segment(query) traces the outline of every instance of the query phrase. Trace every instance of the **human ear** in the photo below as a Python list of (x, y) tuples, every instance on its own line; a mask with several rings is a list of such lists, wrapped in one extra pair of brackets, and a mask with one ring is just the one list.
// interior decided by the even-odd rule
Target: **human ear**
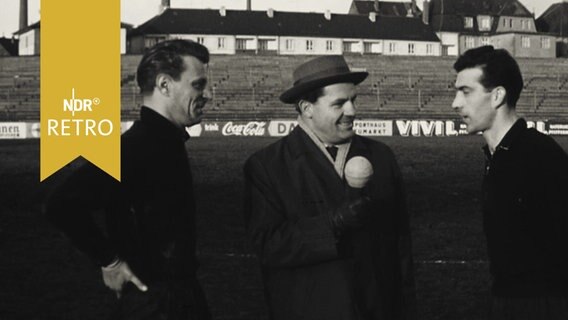
[(304, 100), (300, 100), (298, 103), (299, 108), (302, 114), (309, 118), (312, 118), (313, 114), (313, 106), (311, 102)]
[(158, 89), (160, 93), (166, 96), (169, 96), (170, 85), (171, 81), (171, 77), (165, 74), (158, 74), (156, 77), (156, 82), (155, 84)]
[(501, 86), (498, 86), (492, 90), (492, 105), (496, 108), (500, 107), (501, 105), (506, 104), (506, 95), (507, 93), (505, 88)]

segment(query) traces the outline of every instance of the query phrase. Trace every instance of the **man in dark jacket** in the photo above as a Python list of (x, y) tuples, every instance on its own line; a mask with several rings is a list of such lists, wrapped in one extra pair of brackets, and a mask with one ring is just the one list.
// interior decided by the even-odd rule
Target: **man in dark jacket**
[[(191, 172), (184, 144), (189, 137), (186, 128), (200, 122), (206, 99), (203, 95), (206, 84), (205, 64), (209, 62), (209, 53), (203, 45), (183, 40), (174, 40), (160, 43), (149, 49), (142, 58), (137, 70), (137, 81), (143, 95), (144, 105), (141, 110), (141, 117), (121, 138), (121, 183), (116, 181), (91, 164), (84, 165), (71, 175), (51, 196), (46, 205), (46, 213), (49, 219), (69, 237), (77, 247), (89, 255), (102, 269), (104, 283), (120, 297), (113, 319), (210, 319), (204, 295), (194, 275), (198, 266), (195, 255), (195, 208)], [(95, 214), (102, 212), (102, 219)]]
[[(353, 128), (355, 116), (356, 85), (367, 77), (367, 72), (351, 72), (343, 56), (325, 56), (308, 61), (294, 70), (294, 86), (282, 94), (280, 98), (284, 103), (295, 103), (299, 112), (298, 125), (288, 136), (254, 154), (245, 164), (245, 217), (254, 247), (261, 261), (265, 291), (271, 318), (284, 320), (305, 319), (347, 320), (356, 319), (413, 319), (415, 312), (415, 302), (409, 226), (401, 175), (393, 154), (387, 146), (379, 142), (355, 135)], [(351, 187), (351, 176), (366, 178), (366, 185)], [(358, 156), (368, 159), (347, 170), (348, 161)]]
[(515, 107), (523, 86), (523, 81), (517, 62), (503, 49), (494, 50), (490, 45), (466, 51), (453, 66), (458, 73), (455, 85), (457, 91), (453, 106), (463, 119), (470, 133), (481, 132), (487, 144), (483, 149), (486, 157), (483, 185), (483, 223), (487, 241), (491, 273), (493, 277), (491, 319), (505, 319), (509, 320), (568, 319), (568, 157), (564, 150), (550, 137), (527, 127), (526, 121), (518, 116)]

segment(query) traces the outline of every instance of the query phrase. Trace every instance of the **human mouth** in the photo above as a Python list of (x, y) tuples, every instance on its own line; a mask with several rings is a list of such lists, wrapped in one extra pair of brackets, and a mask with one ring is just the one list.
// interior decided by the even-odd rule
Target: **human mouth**
[(341, 129), (347, 130), (351, 130), (353, 127), (353, 122), (351, 121), (342, 121), (337, 124)]

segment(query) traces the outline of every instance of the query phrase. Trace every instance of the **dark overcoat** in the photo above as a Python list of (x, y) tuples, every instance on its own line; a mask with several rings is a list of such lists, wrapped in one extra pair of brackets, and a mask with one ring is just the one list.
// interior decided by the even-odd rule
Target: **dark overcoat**
[(344, 235), (337, 240), (330, 224), (330, 214), (346, 200), (346, 184), (336, 172), (331, 162), (300, 127), (296, 127), (290, 135), (252, 155), (245, 164), (245, 218), (253, 246), (261, 261), (266, 296), (271, 318), (284, 320), (305, 319), (347, 320), (352, 319), (413, 319), (415, 315), (415, 295), (410, 244), (409, 224), (401, 175), (393, 153), (385, 144), (359, 136), (354, 136), (347, 158), (359, 155), (366, 157), (373, 165), (374, 173), (367, 187), (373, 202), (373, 218), (361, 229)]
[[(124, 289), (117, 318), (143, 318), (137, 313), (144, 309), (149, 318), (158, 318), (157, 313), (168, 313), (168, 319), (188, 318), (195, 319), (210, 319), (204, 295), (194, 276), (198, 265), (195, 255), (195, 207), (191, 171), (184, 143), (189, 137), (185, 131), (176, 127), (168, 120), (149, 108), (142, 106), (141, 117), (121, 138), (121, 183), (115, 180), (90, 163), (84, 165), (70, 175), (52, 194), (46, 204), (46, 216), (69, 237), (77, 247), (87, 254), (100, 266), (108, 265), (116, 256), (127, 262), (134, 273), (149, 289), (147, 293), (142, 293), (128, 283)], [(191, 317), (179, 314), (190, 313)]]

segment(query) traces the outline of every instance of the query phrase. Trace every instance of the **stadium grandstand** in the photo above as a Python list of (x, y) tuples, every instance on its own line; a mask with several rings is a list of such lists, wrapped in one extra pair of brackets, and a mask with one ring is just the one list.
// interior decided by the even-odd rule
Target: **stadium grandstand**
[[(245, 10), (178, 9), (170, 8), (168, 0), (164, 0), (159, 14), (135, 28), (127, 24), (121, 23), (121, 52), (138, 52), (138, 54), (123, 54), (121, 69), (121, 113), (123, 121), (136, 119), (142, 100), (135, 82), (135, 70), (142, 52), (160, 40), (180, 38), (189, 39), (205, 44), (213, 55), (208, 69), (212, 98), (207, 115), (208, 119), (235, 120), (295, 119), (295, 110), (278, 102), (278, 95), (291, 84), (291, 70), (314, 55), (343, 54), (354, 69), (367, 70), (371, 75), (359, 88), (358, 106), (361, 117), (368, 119), (457, 119), (450, 106), (454, 95), (454, 73), (452, 66), (457, 54), (472, 47), (489, 43), (514, 44), (508, 50), (518, 58), (525, 78), (525, 87), (518, 105), (521, 114), (532, 120), (565, 120), (568, 115), (568, 60), (548, 58), (555, 48), (534, 46), (523, 49), (523, 41), (530, 43), (549, 38), (536, 32), (534, 17), (518, 0), (496, 0), (477, 3), (460, 0), (442, 2), (438, 0), (425, 1), (422, 12), (416, 6), (416, 2), (386, 2), (354, 0), (348, 14), (259, 11)], [(39, 52), (39, 22), (29, 25), (24, 18), (18, 32), (20, 57), (0, 57), (0, 121), (39, 121), (40, 97)], [(454, 47), (446, 41), (455, 41)]]
[[(451, 57), (413, 57), (362, 55), (346, 55), (347, 59), (353, 68), (368, 71), (371, 75), (360, 85), (358, 101), (359, 112), (363, 118), (391, 119), (397, 118), (418, 119), (455, 119), (451, 105), (455, 92), (453, 85), (455, 77), (452, 65), (455, 59)], [(207, 117), (211, 119), (295, 119), (294, 109), (279, 102), (278, 95), (292, 83), (290, 70), (310, 57), (304, 56), (267, 56), (242, 53), (238, 55), (217, 55), (212, 57), (208, 70), (210, 90), (213, 98), (208, 107)], [(568, 61), (561, 59), (536, 59), (520, 58), (519, 62), (524, 75), (525, 87), (518, 104), (519, 111), (528, 118), (543, 120), (568, 118)], [(0, 59), (0, 121), (39, 121), (40, 88), (39, 69), (39, 56), (29, 57), (5, 57)], [(135, 119), (142, 101), (135, 79), (135, 69), (140, 59), (140, 55), (123, 55), (121, 70), (121, 112), (123, 121)]]

